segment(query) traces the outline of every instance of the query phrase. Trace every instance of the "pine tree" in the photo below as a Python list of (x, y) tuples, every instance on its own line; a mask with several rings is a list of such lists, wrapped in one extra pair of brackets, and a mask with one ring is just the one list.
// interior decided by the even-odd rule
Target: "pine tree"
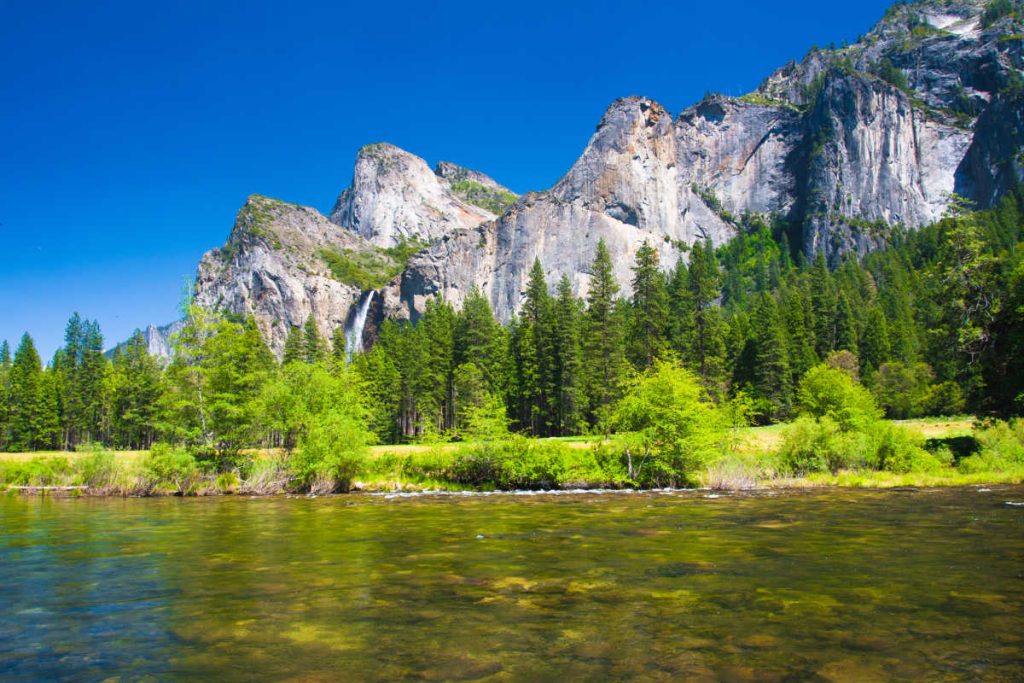
[(226, 319), (220, 315), (192, 305), (189, 309), (184, 327), (173, 337), (174, 357), (166, 372), (166, 390), (161, 398), (162, 428), (172, 438), (194, 447), (221, 467), (228, 465), (241, 447), (253, 441), (258, 423), (256, 399), (275, 368), (273, 356), (263, 341), (253, 318), (248, 318), (241, 323)]
[(141, 331), (136, 330), (126, 343), (116, 350), (113, 357), (111, 372), (112, 394), (111, 398), (112, 412), (112, 445), (123, 448), (136, 449), (145, 449), (150, 447), (155, 439), (157, 424), (159, 398), (163, 390), (161, 368), (158, 360), (148, 353), (145, 339)]
[(619, 286), (615, 278), (610, 255), (605, 243), (602, 239), (598, 244), (594, 260), (590, 270), (591, 281), (587, 299), (586, 332), (584, 343), (587, 385), (586, 394), (589, 400), (589, 418), (592, 424), (605, 421), (609, 416), (612, 405), (620, 396), (623, 379), (624, 345), (621, 321), (621, 313), (617, 306)]
[(859, 347), (861, 366), (864, 375), (868, 376), (875, 371), (884, 363), (889, 360), (890, 354), (888, 324), (881, 306), (875, 304), (870, 307), (866, 315), (863, 333)]
[(813, 311), (815, 350), (819, 358), (823, 358), (835, 349), (836, 339), (837, 299), (833, 281), (826, 264), (823, 252), (819, 251), (813, 266), (810, 279), (811, 307)]
[(655, 359), (663, 355), (668, 346), (668, 298), (665, 278), (659, 267), (659, 253), (645, 241), (637, 251), (634, 266), (632, 313), (628, 346), (633, 364), (641, 371), (653, 365)]
[(58, 394), (58, 410), (61, 429), (61, 444), (64, 449), (69, 450), (79, 439), (79, 428), (85, 422), (84, 413), (83, 396), (78, 377), (85, 338), (85, 322), (76, 311), (69, 319), (65, 328), (64, 347), (57, 351), (51, 364), (51, 370), (55, 373), (54, 380)]
[(108, 423), (108, 398), (107, 394), (109, 363), (103, 352), (103, 338), (97, 321), (84, 321), (84, 334), (79, 363), (74, 378), (80, 400), (81, 413), (77, 431), (82, 441), (103, 441)]
[(693, 308), (694, 330), (693, 341), (687, 361), (690, 367), (698, 373), (705, 388), (718, 400), (724, 395), (727, 363), (725, 356), (725, 327), (720, 308), (715, 304), (721, 295), (721, 276), (713, 245), (709, 240), (703, 244), (697, 242), (693, 245), (689, 268), (689, 288)]
[(303, 345), (302, 360), (309, 364), (317, 364), (323, 361), (326, 354), (326, 349), (315, 320), (311, 312), (305, 323), (303, 329)]
[(506, 332), (494, 317), (489, 301), (475, 286), (466, 297), (461, 310), (457, 315), (454, 340), (454, 362), (456, 366), (471, 362), (475, 364), (483, 375), (489, 393), (502, 396), (506, 393), (508, 382), (508, 340)]
[(857, 338), (857, 325), (850, 302), (844, 291), (840, 291), (837, 304), (835, 325), (836, 335), (835, 350), (846, 350), (857, 356), (859, 348)]
[(554, 323), (556, 368), (555, 385), (557, 389), (557, 410), (556, 431), (558, 435), (572, 435), (580, 433), (583, 422), (584, 401), (583, 388), (583, 361), (581, 340), (582, 330), (582, 302), (573, 295), (571, 282), (568, 276), (563, 274), (558, 284)]
[(8, 450), (8, 446), (10, 439), (10, 424), (11, 396), (10, 377), (12, 362), (10, 348), (7, 341), (3, 340), (0, 344), (0, 451)]
[(783, 287), (780, 293), (780, 313), (783, 324), (788, 333), (789, 345), (788, 352), (792, 377), (794, 385), (809, 369), (818, 363), (818, 358), (814, 348), (814, 330), (808, 319), (808, 303), (798, 282)]
[(530, 273), (524, 302), (516, 330), (517, 372), (521, 424), (533, 434), (539, 436), (548, 436), (557, 421), (554, 315), (553, 303), (547, 285), (543, 269), (538, 259), (534, 263)]
[(305, 361), (305, 338), (302, 327), (290, 327), (287, 335), (283, 353), (282, 364), (286, 365), (292, 362), (301, 361)]
[[(401, 412), (403, 393), (403, 384), (397, 361), (398, 354), (394, 352), (396, 329), (396, 324), (388, 320), (381, 327), (377, 341), (368, 352), (353, 356), (352, 365), (363, 381), (369, 417), (370, 428), (377, 434), (381, 443), (399, 443), (407, 434), (402, 431)], [(345, 358), (344, 337), (343, 332), (339, 355), (335, 343), (334, 359), (343, 363)]]
[(768, 408), (767, 415), (772, 420), (784, 419), (789, 413), (792, 402), (792, 383), (788, 352), (788, 340), (774, 299), (769, 293), (762, 293), (758, 297), (753, 311), (751, 325), (754, 344), (752, 382), (756, 395), (766, 401)]
[(668, 281), (669, 335), (671, 347), (681, 358), (688, 358), (694, 342), (694, 307), (689, 285), (689, 271), (685, 260), (680, 257), (672, 274)]
[(424, 312), (412, 334), (419, 336), (417, 344), (421, 344), (419, 358), (421, 367), (415, 392), (418, 410), (421, 414), (424, 428), (442, 433), (452, 428), (455, 420), (453, 373), (455, 314), (452, 306), (438, 296), (428, 301)]
[(331, 358), (335, 364), (345, 362), (348, 357), (347, 346), (347, 339), (345, 333), (344, 326), (337, 326), (334, 330), (331, 336), (330, 348)]
[(51, 396), (46, 385), (40, 359), (32, 339), (26, 332), (23, 336), (14, 356), (10, 372), (10, 396), (11, 406), (10, 429), (10, 449), (16, 451), (41, 449), (51, 445), (54, 426), (51, 422), (56, 419), (55, 406), (50, 405)]

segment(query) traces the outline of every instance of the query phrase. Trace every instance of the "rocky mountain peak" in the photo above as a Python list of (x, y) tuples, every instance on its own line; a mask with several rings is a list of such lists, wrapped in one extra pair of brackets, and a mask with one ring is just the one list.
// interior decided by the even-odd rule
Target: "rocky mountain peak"
[(450, 162), (440, 161), (435, 168), (435, 174), (447, 183), (450, 191), (458, 198), (472, 205), (499, 216), (513, 203), (518, 199), (518, 195), (483, 173), (457, 165)]
[(607, 243), (624, 294), (629, 295), (630, 267), (638, 247), (646, 241), (658, 250), (663, 268), (670, 269), (697, 239), (722, 244), (736, 234), (754, 213), (788, 234), (791, 243), (811, 257), (822, 251), (834, 265), (847, 253), (862, 253), (885, 244), (895, 224), (913, 229), (941, 217), (953, 192), (975, 201), (979, 208), (989, 207), (1024, 177), (1024, 29), (1020, 5), (964, 0), (923, 0), (894, 6), (869, 33), (852, 45), (812, 51), (772, 73), (756, 91), (740, 98), (711, 95), (673, 117), (662, 105), (641, 96), (617, 99), (608, 107), (579, 158), (551, 189), (519, 197), (484, 174), (446, 161), (431, 169), (423, 159), (384, 142), (366, 146), (358, 153), (351, 186), (341, 193), (328, 219), (314, 210), (255, 195), (242, 207), (227, 245), (204, 256), (197, 283), (197, 301), (214, 308), (255, 315), (274, 349), (281, 347), (288, 328), (313, 315), (325, 336), (350, 321), (355, 303), (373, 301), (369, 329), (384, 316), (416, 317), (430, 296), (441, 295), (458, 307), (473, 286), (488, 295), (498, 317), (507, 321), (521, 305), (530, 265), (539, 259), (550, 284), (567, 275), (577, 295), (587, 294), (589, 269), (598, 240)]
[(464, 200), (454, 193), (449, 182), (432, 171), (423, 159), (388, 143), (374, 143), (359, 150), (355, 165), (352, 185), (342, 192), (329, 216), (331, 221), (352, 231), (380, 247), (395, 247), (408, 242), (429, 242), (455, 229), (473, 227), (496, 217), (494, 213)]

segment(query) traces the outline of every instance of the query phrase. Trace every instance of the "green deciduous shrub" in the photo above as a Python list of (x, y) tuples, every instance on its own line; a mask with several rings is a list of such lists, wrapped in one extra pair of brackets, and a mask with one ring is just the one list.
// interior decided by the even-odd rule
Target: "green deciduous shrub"
[(361, 417), (348, 410), (338, 409), (320, 415), (299, 443), (299, 450), (291, 457), (291, 467), (299, 488), (317, 494), (347, 491), (365, 463), (367, 451), (372, 435)]
[(787, 428), (780, 456), (783, 469), (793, 474), (800, 475), (818, 472), (837, 472), (844, 469), (873, 469), (901, 473), (933, 471), (944, 464), (943, 460), (925, 449), (923, 436), (911, 430), (884, 421), (872, 395), (846, 372), (821, 365), (809, 370), (800, 385), (799, 398), (804, 414)]
[(921, 472), (933, 472), (951, 460), (951, 456), (944, 454), (940, 455), (931, 453), (924, 448), (925, 439), (921, 434), (907, 428), (883, 422), (879, 422), (873, 426), (870, 433), (872, 453), (868, 464), (877, 469), (898, 473)]
[(144, 458), (141, 465), (142, 473), (150, 492), (165, 492), (181, 494), (192, 492), (200, 477), (200, 469), (195, 458), (188, 450), (163, 443), (156, 443)]
[(644, 486), (675, 486), (681, 483), (696, 483), (701, 469), (721, 455), (726, 446), (730, 415), (712, 402), (696, 377), (689, 371), (672, 362), (658, 360), (653, 367), (636, 378), (614, 410), (612, 423), (618, 431), (635, 434), (635, 444), (626, 443), (627, 470), (630, 477)]
[(71, 485), (76, 483), (75, 474), (70, 462), (66, 457), (35, 457), (27, 461), (5, 462), (0, 461), (0, 481), (9, 486), (56, 486)]
[(810, 369), (801, 381), (798, 392), (798, 399), (801, 410), (806, 414), (818, 418), (827, 417), (836, 422), (843, 431), (865, 429), (881, 418), (881, 413), (871, 393), (844, 371), (823, 364)]
[(961, 459), (958, 464), (961, 470), (968, 473), (991, 471), (1004, 471), (1011, 468), (1024, 467), (1024, 418), (1017, 418), (1009, 422), (997, 421), (978, 431), (975, 436), (981, 449), (975, 454)]
[(112, 492), (117, 486), (123, 474), (123, 469), (119, 467), (117, 459), (113, 452), (102, 449), (96, 449), (78, 460), (76, 464), (80, 481), (91, 489), (101, 492)]

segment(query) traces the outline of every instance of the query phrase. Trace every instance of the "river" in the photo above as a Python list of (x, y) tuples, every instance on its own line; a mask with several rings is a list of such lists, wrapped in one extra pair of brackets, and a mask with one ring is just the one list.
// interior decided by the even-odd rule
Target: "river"
[(0, 677), (4, 680), (100, 680), (114, 676), (161, 680), (737, 680), (1021, 680), (1024, 661), (1024, 505), (1024, 486), (985, 489), (780, 491), (717, 495), (706, 492), (397, 497), (354, 495), (321, 498), (57, 499), (0, 495)]

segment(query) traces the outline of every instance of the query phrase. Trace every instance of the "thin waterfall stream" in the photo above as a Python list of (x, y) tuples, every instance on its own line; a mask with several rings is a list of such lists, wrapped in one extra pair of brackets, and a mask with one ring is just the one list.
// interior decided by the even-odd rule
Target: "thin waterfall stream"
[(372, 290), (364, 294), (351, 327), (346, 332), (346, 359), (350, 360), (353, 353), (363, 351), (363, 334), (370, 307), (376, 292)]

